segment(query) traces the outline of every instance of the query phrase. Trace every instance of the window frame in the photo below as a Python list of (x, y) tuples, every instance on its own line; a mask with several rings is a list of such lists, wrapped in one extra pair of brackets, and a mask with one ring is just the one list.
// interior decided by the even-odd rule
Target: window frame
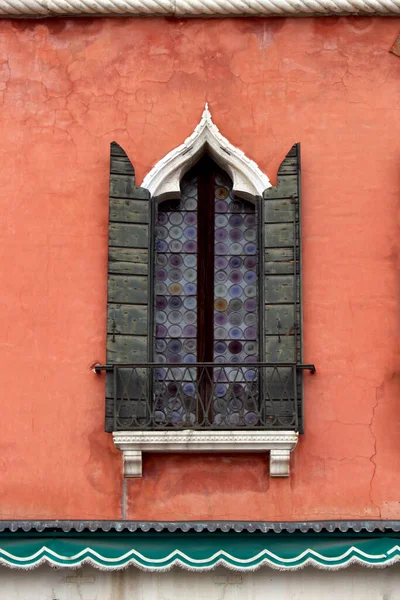
[[(273, 188), (266, 177), (253, 162), (224, 138), (212, 122), (210, 114), (206, 106), (202, 119), (191, 136), (179, 147), (172, 151), (157, 164), (146, 177), (141, 187), (136, 186), (133, 168), (127, 156), (118, 145), (117, 158), (113, 159), (111, 173), (119, 172), (117, 186), (111, 174), (110, 187), (110, 239), (112, 242), (111, 202), (115, 197), (117, 188), (121, 190), (120, 197), (148, 201), (148, 216), (144, 221), (128, 218), (129, 223), (148, 223), (144, 228), (150, 234), (154, 227), (154, 205), (164, 199), (173, 198), (180, 194), (180, 176), (206, 151), (232, 178), (234, 192), (240, 197), (260, 202), (259, 211), (262, 223), (258, 235), (264, 236), (269, 225), (265, 213), (268, 201), (269, 208), (283, 199), (288, 207), (292, 202), (296, 212), (292, 224), (284, 218), (283, 238), (292, 227), (293, 245), (278, 242), (278, 246), (288, 250), (286, 263), (290, 263), (290, 246), (294, 255), (292, 259), (293, 267), (296, 320), (299, 330), (294, 332), (300, 345), (296, 345), (294, 362), (285, 362), (284, 367), (292, 365), (298, 375), (295, 379), (302, 382), (302, 372), (305, 368), (315, 373), (314, 365), (301, 365), (301, 287), (297, 283), (301, 275), (300, 210), (300, 180), (299, 145), (295, 144), (282, 163), (278, 173), (278, 184)], [(297, 443), (300, 426), (293, 430), (255, 430), (209, 431), (173, 431), (113, 430), (114, 444), (123, 452), (125, 477), (141, 476), (142, 451), (161, 452), (214, 452), (270, 452), (270, 476), (289, 476), (290, 455)], [(96, 372), (107, 371), (107, 375), (113, 375), (114, 391), (117, 372), (131, 366), (122, 360), (113, 360), (115, 349), (107, 344), (107, 365), (94, 367)], [(148, 243), (147, 281), (149, 294), (151, 289), (154, 260), (151, 243)], [(261, 265), (265, 264), (265, 236), (261, 237)], [(151, 339), (154, 325), (152, 319), (148, 318), (147, 340)], [(262, 269), (260, 282), (265, 292), (260, 294), (260, 298), (268, 293)], [(277, 262), (272, 264), (280, 268), (280, 259), (268, 258)], [(260, 320), (265, 320), (264, 306), (260, 313)], [(149, 361), (151, 344), (147, 343)], [(114, 393), (114, 416), (117, 397)], [(146, 364), (138, 363), (138, 367), (147, 368)], [(131, 232), (138, 226), (131, 224)], [(147, 308), (155, 304), (147, 301)], [(122, 176), (128, 169), (129, 176)], [(113, 334), (108, 337), (113, 342)], [(121, 331), (117, 331), (117, 338)]]

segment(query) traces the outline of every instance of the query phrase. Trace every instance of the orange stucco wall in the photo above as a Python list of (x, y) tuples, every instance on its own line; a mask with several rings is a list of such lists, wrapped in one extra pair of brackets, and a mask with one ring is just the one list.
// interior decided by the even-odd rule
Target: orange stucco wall
[(0, 446), (0, 518), (121, 518), (122, 458), (104, 431), (104, 377), (94, 375), (88, 367), (105, 359), (105, 340), (109, 143), (114, 139), (125, 148), (136, 168), (138, 183), (157, 160), (187, 137), (197, 123), (206, 100), (223, 135), (253, 158), (275, 183), (278, 164), (294, 142), (302, 142), (303, 190), (304, 328), (305, 361), (317, 364), (317, 376), (306, 375), (306, 430), (293, 457), (290, 479), (269, 479), (267, 459), (260, 456), (145, 456), (143, 478), (127, 483), (127, 517), (133, 519), (258, 519), (400, 518), (400, 59), (388, 52), (400, 29), (400, 19), (362, 18), (329, 18), (321, 19), (235, 19), (213, 20), (125, 19), (1, 21), (0, 26), (0, 190), (1, 206), (0, 381), (1, 423)]

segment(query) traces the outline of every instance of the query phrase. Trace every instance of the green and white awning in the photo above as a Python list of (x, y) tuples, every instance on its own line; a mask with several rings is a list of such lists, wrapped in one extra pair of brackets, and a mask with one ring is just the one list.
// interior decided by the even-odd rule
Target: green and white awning
[(400, 559), (400, 535), (384, 533), (283, 533), (189, 532), (185, 533), (155, 532), (68, 532), (19, 532), (4, 532), (0, 534), (0, 565), (16, 568), (28, 569), (42, 564), (75, 568), (85, 564), (108, 570), (122, 569), (130, 565), (151, 571), (161, 571), (177, 566), (193, 570), (208, 570), (220, 565), (237, 570), (244, 571), (266, 566), (282, 570), (293, 570), (307, 566), (312, 566), (324, 569), (338, 569), (354, 564), (379, 567), (391, 565)]

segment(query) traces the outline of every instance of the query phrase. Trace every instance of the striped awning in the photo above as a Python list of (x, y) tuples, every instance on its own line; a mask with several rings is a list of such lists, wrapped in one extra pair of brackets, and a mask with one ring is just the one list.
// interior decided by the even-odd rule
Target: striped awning
[(0, 565), (25, 569), (44, 564), (60, 567), (78, 567), (85, 564), (108, 570), (122, 569), (130, 565), (151, 571), (161, 571), (177, 566), (193, 570), (208, 570), (220, 565), (237, 570), (244, 571), (266, 566), (282, 570), (293, 570), (306, 566), (312, 566), (325, 569), (338, 569), (354, 564), (376, 567), (389, 566), (400, 559), (400, 535), (395, 533), (346, 533), (336, 532), (306, 533), (216, 532), (196, 532), (140, 531), (106, 532), (20, 531), (12, 532), (3, 531), (0, 535)]

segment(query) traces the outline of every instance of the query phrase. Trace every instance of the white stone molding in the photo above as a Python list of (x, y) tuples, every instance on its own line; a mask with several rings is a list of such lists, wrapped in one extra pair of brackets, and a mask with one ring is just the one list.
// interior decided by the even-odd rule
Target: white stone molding
[(215, 452), (240, 453), (270, 453), (270, 477), (288, 477), (290, 472), (290, 453), (295, 449), (298, 439), (298, 433), (291, 431), (283, 431), (275, 432), (254, 430), (250, 431), (217, 431), (182, 430), (178, 431), (141, 431), (133, 432), (127, 431), (113, 432), (114, 445), (123, 453), (124, 477), (142, 477), (142, 452), (161, 453), (211, 453)]
[(85, 0), (0, 0), (0, 16), (37, 17), (70, 16), (155, 16), (196, 17), (251, 16), (273, 16), (277, 17), (298, 16), (360, 15), (371, 16), (377, 15), (386, 16), (400, 16), (400, 0), (93, 0), (89, 2)]
[(142, 187), (148, 189), (153, 197), (162, 200), (180, 197), (180, 182), (183, 176), (198, 160), (207, 151), (218, 165), (229, 174), (233, 182), (233, 191), (239, 197), (249, 200), (253, 200), (271, 186), (269, 179), (259, 168), (255, 162), (246, 157), (243, 151), (235, 147), (225, 138), (221, 134), (212, 120), (211, 114), (206, 103), (201, 119), (191, 135), (179, 146), (172, 150), (155, 165), (143, 180)]

